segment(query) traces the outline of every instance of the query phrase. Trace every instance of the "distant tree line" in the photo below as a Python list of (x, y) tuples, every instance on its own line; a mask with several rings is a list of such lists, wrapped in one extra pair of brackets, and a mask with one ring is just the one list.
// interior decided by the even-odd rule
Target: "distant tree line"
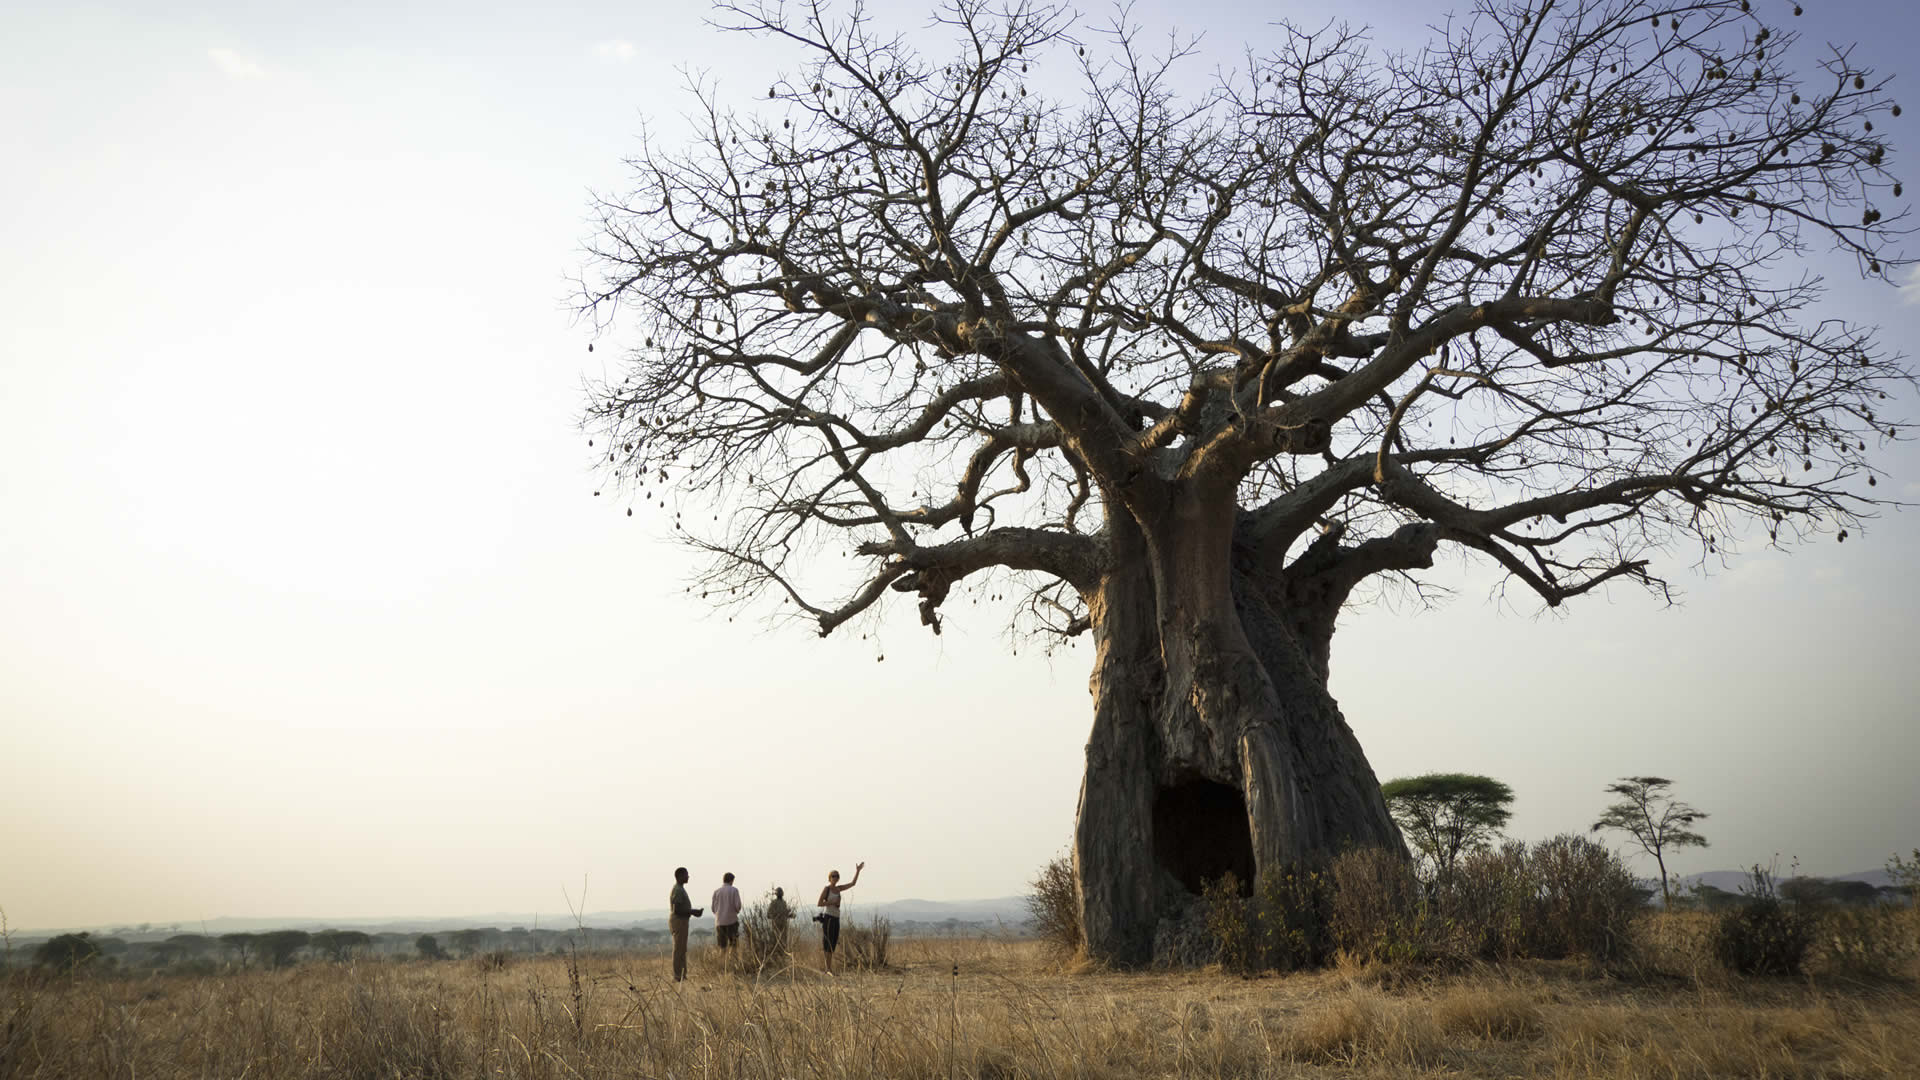
[(365, 959), (457, 959), (486, 954), (539, 954), (576, 948), (588, 951), (628, 950), (655, 946), (667, 940), (665, 930), (638, 927), (547, 929), (481, 927), (434, 933), (332, 929), (313, 931), (294, 929), (217, 934), (181, 933), (141, 940), (116, 934), (65, 933), (40, 941), (19, 941), (15, 952), (0, 957), (0, 965), (26, 963), (66, 971), (99, 967), (135, 971), (210, 972), (223, 969), (280, 968), (303, 962), (345, 963)]

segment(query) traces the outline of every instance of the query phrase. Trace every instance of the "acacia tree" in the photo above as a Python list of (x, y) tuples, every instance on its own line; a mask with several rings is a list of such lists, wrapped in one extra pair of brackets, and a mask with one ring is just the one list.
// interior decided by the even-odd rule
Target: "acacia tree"
[(255, 941), (260, 954), (270, 967), (278, 968), (288, 966), (300, 949), (306, 947), (312, 939), (308, 932), (299, 930), (277, 930), (260, 933)]
[(1710, 815), (1673, 798), (1670, 791), (1672, 780), (1655, 776), (1626, 777), (1606, 787), (1607, 791), (1622, 798), (1608, 806), (1590, 831), (1615, 830), (1629, 834), (1644, 851), (1654, 857), (1660, 873), (1663, 904), (1669, 911), (1672, 907), (1670, 881), (1664, 862), (1664, 854), (1676, 848), (1691, 846), (1707, 847), (1709, 842), (1691, 827)]
[(234, 952), (237, 956), (241, 967), (246, 968), (251, 957), (259, 952), (260, 946), (257, 934), (246, 932), (233, 932), (220, 935), (218, 939), (222, 946)]
[(1898, 113), (1879, 80), (1839, 50), (1793, 68), (1796, 34), (1730, 0), (1486, 0), (1415, 54), (1379, 54), (1355, 31), (1276, 29), (1277, 44), (1195, 95), (1178, 92), (1189, 48), (1151, 52), (1129, 26), (1087, 27), (1034, 0), (947, 0), (927, 33), (950, 39), (933, 55), (853, 12), (773, 4), (717, 7), (723, 27), (790, 44), (797, 69), (737, 101), (696, 80), (698, 134), (687, 144), (642, 141), (628, 193), (601, 197), (582, 307), (629, 339), (625, 361), (592, 390), (586, 427), (630, 507), (658, 505), (711, 562), (696, 589), (723, 606), (769, 597), (825, 634), (867, 623), (891, 595), (909, 594), (935, 633), (956, 596), (1012, 600), (1014, 629), (1050, 640), (1091, 634), (1093, 714), (1073, 850), (1085, 935), (1094, 954), (1125, 962), (1146, 957), (1157, 921), (1224, 870), (1239, 875), (1354, 843), (1404, 850), (1367, 760), (1326, 686), (1335, 619), (1363, 582), (1423, 583), (1442, 546), (1469, 552), (1552, 606), (1614, 582), (1664, 588), (1652, 556), (1694, 542), (1705, 559), (1748, 535), (1779, 543), (1847, 533), (1874, 502), (1867, 444), (1896, 437), (1880, 402), (1908, 373), (1865, 330), (1819, 316), (1820, 282), (1794, 266), (1808, 248), (1838, 248), (1884, 279), (1904, 220), (1883, 139), (1868, 126)]
[(1461, 853), (1486, 848), (1511, 817), (1512, 788), (1487, 776), (1453, 773), (1433, 773), (1389, 781), (1381, 786), (1389, 811), (1417, 852), (1431, 863), (1435, 881), (1448, 879)]
[(366, 949), (372, 945), (374, 939), (363, 931), (327, 929), (313, 933), (308, 944), (334, 962), (345, 962), (355, 949)]

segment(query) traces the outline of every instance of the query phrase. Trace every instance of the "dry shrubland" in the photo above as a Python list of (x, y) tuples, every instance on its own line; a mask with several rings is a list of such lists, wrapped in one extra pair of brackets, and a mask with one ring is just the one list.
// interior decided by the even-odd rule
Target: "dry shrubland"
[[(1801, 979), (1736, 978), (1713, 964), (1710, 919), (1678, 914), (1642, 920), (1635, 966), (1602, 968), (1583, 961), (1531, 961), (1465, 968), (1363, 964), (1348, 956), (1329, 970), (1245, 979), (1218, 969), (1118, 973), (1069, 960), (1039, 941), (895, 939), (887, 967), (826, 977), (813, 954), (749, 973), (710, 950), (696, 952), (691, 980), (673, 984), (665, 952), (610, 952), (437, 962), (311, 963), (284, 970), (201, 975), (10, 974), (0, 1001), (0, 1077), (456, 1078), (461, 1077), (1053, 1077), (1198, 1076), (1909, 1077), (1920, 1060), (1920, 992), (1910, 958), (1898, 974), (1864, 974), (1823, 953)], [(1913, 912), (1903, 911), (1896, 929), (1912, 934)]]

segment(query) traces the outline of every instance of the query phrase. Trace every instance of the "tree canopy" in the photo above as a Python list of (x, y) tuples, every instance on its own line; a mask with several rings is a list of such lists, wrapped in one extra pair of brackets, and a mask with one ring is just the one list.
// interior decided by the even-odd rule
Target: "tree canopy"
[(59, 934), (40, 944), (34, 951), (34, 963), (63, 972), (72, 972), (93, 961), (101, 954), (100, 944), (86, 932)]
[(1389, 810), (1412, 846), (1431, 863), (1436, 880), (1449, 876), (1461, 853), (1486, 848), (1510, 818), (1513, 792), (1507, 784), (1481, 775), (1454, 773), (1433, 773), (1393, 780), (1381, 785)]
[(253, 943), (270, 967), (283, 967), (289, 965), (299, 951), (310, 943), (312, 937), (307, 931), (284, 929), (261, 933), (256, 936)]
[[(1077, 594), (1103, 567), (1101, 499), (1151, 507), (1174, 481), (1207, 476), (1236, 487), (1259, 532), (1293, 553), (1334, 535), (1355, 555), (1337, 580), (1419, 564), (1441, 540), (1479, 551), (1551, 605), (1617, 578), (1660, 584), (1649, 557), (1683, 536), (1713, 552), (1750, 527), (1779, 542), (1845, 533), (1871, 501), (1868, 444), (1899, 434), (1879, 402), (1907, 374), (1863, 329), (1817, 317), (1821, 283), (1795, 269), (1798, 255), (1836, 246), (1876, 278), (1902, 264), (1891, 246), (1907, 230), (1880, 123), (1898, 114), (1882, 80), (1838, 51), (1815, 58), (1811, 77), (1789, 64), (1799, 35), (1737, 2), (1483, 3), (1415, 55), (1377, 55), (1356, 31), (1282, 29), (1278, 46), (1191, 98), (1174, 90), (1182, 52), (1149, 54), (1132, 28), (1076, 29), (1063, 8), (958, 0), (939, 16), (952, 48), (929, 58), (857, 10), (722, 5), (729, 27), (791, 41), (804, 64), (751, 103), (699, 86), (701, 136), (687, 148), (642, 145), (628, 194), (602, 199), (586, 303), (605, 319), (624, 308), (636, 346), (619, 375), (594, 389), (590, 418), (611, 471), (643, 502), (671, 502), (676, 526), (717, 558), (702, 590), (713, 601), (744, 602), (766, 587), (830, 632), (894, 591), (915, 593), (931, 626), (955, 582), (996, 567), (1035, 575), (1025, 612), (1037, 627), (1075, 634), (1088, 622)], [(822, 540), (844, 535), (866, 569), (816, 557)], [(679, 497), (690, 493), (720, 519), (687, 523)]]
[(1624, 777), (1606, 787), (1607, 792), (1620, 796), (1619, 801), (1609, 805), (1590, 829), (1594, 831), (1611, 830), (1627, 833), (1647, 853), (1654, 857), (1660, 872), (1663, 901), (1669, 909), (1673, 904), (1664, 855), (1672, 849), (1691, 846), (1706, 847), (1709, 843), (1692, 825), (1710, 816), (1671, 796), (1672, 780), (1655, 776)]
[(910, 594), (935, 633), (957, 597), (1013, 602), (1014, 627), (1055, 642), (1092, 632), (1094, 717), (1073, 856), (1090, 949), (1136, 960), (1197, 882), (1355, 845), (1401, 846), (1366, 758), (1326, 687), (1336, 617), (1363, 581), (1424, 588), (1442, 545), (1483, 560), (1551, 606), (1616, 582), (1667, 588), (1658, 557), (1684, 544), (1717, 558), (1749, 538), (1780, 544), (1848, 534), (1880, 501), (1871, 453), (1901, 432), (1885, 401), (1911, 374), (1867, 329), (1825, 316), (1805, 255), (1836, 251), (1877, 280), (1903, 266), (1907, 216), (1883, 131), (1900, 114), (1885, 81), (1838, 48), (1817, 54), (1743, 0), (1480, 0), (1415, 52), (1380, 51), (1353, 28), (1279, 26), (1272, 41), (1202, 82), (1190, 45), (1155, 46), (1123, 16), (1099, 26), (1039, 0), (947, 0), (923, 34), (889, 33), (868, 9), (749, 2), (716, 7), (721, 27), (790, 45), (797, 67), (745, 95), (696, 79), (696, 137), (640, 143), (627, 192), (600, 197), (582, 308), (629, 347), (591, 394), (585, 425), (611, 483), (712, 557), (696, 589), (723, 607), (770, 599), (823, 634), (878, 616), (888, 596)]

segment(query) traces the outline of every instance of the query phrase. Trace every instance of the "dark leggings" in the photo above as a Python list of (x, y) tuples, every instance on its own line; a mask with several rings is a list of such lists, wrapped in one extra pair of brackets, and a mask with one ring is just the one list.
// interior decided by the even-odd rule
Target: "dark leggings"
[(835, 915), (824, 915), (822, 923), (823, 947), (825, 952), (830, 953), (836, 950), (840, 933), (840, 918)]

